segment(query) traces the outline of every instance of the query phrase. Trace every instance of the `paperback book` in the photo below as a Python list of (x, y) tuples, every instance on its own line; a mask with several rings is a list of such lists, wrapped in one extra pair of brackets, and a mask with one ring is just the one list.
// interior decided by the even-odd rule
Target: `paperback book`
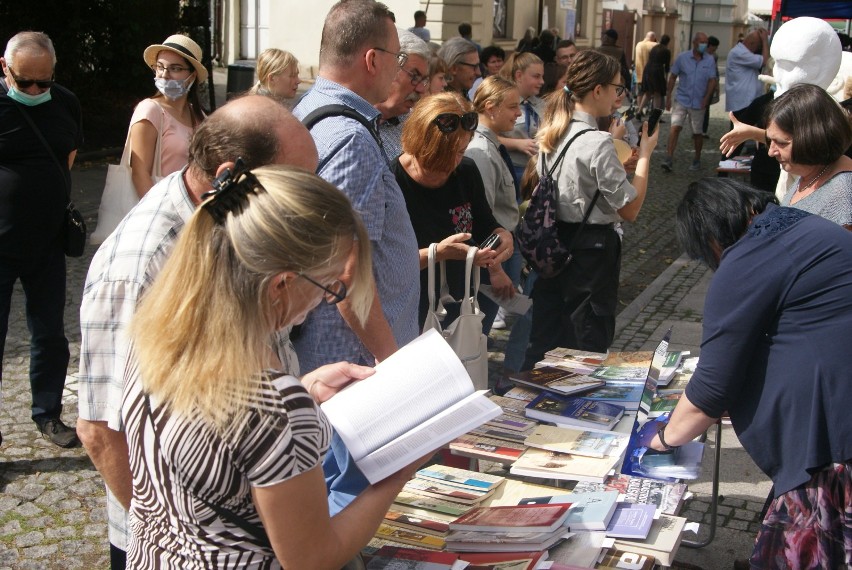
[(536, 398), (540, 393), (540, 391), (520, 386), (515, 386), (504, 393), (504, 397), (514, 399), (525, 402), (528, 402)]
[(519, 532), (493, 532), (455, 531), (448, 534), (446, 540), (446, 550), (453, 552), (512, 552), (539, 551), (548, 549), (563, 539), (567, 532), (566, 528), (559, 528), (550, 532), (523, 533)]
[(393, 501), (397, 504), (419, 509), (423, 509), (452, 516), (454, 519), (469, 511), (473, 506), (452, 501), (443, 500), (438, 498), (402, 490)]
[(656, 562), (654, 557), (636, 553), (610, 548), (605, 553), (596, 567), (599, 570), (653, 570), (655, 566)]
[(445, 546), (445, 539), (441, 537), (391, 526), (386, 524), (381, 524), (375, 533), (378, 538), (415, 546), (421, 548), (436, 550), (442, 550)]
[(523, 454), (510, 468), (510, 474), (550, 479), (603, 482), (613, 470), (620, 460), (618, 456), (609, 456), (597, 458), (566, 454), (533, 448), (529, 448)]
[(671, 394), (656, 396), (652, 399), (648, 416), (650, 418), (656, 418), (663, 414), (672, 412), (680, 399), (681, 395), (679, 392), (675, 394)]
[(643, 385), (631, 382), (607, 382), (605, 386), (594, 390), (583, 395), (582, 397), (589, 400), (604, 402), (623, 406), (627, 410), (634, 410), (638, 409), (640, 400), (643, 392)]
[(531, 431), (538, 423), (523, 416), (519, 416), (504, 413), (496, 418), (487, 422), (482, 425), (501, 430), (508, 430), (525, 433)]
[[(492, 395), (488, 398), (493, 402), (501, 407), (504, 413), (522, 417), (524, 416), (524, 409), (525, 405), (522, 400), (504, 396)], [(537, 396), (539, 392), (530, 391), (530, 395)]]
[(589, 391), (605, 384), (604, 381), (580, 374), (553, 367), (541, 367), (526, 371), (509, 374), (508, 379), (516, 384), (541, 390), (546, 390), (564, 395), (578, 394)]
[(608, 537), (623, 538), (644, 539), (647, 537), (656, 512), (654, 505), (640, 504), (625, 502), (621, 502), (617, 506), (613, 515), (606, 529), (606, 533)]
[(435, 536), (444, 537), (449, 530), (449, 523), (441, 520), (426, 516), (417, 516), (396, 510), (392, 508), (385, 514), (384, 523), (389, 526)]
[(599, 492), (575, 492), (559, 495), (539, 497), (530, 497), (522, 499), (518, 504), (555, 504), (566, 503), (572, 505), (565, 523), (571, 530), (586, 530), (605, 531), (619, 502), (620, 493), (616, 491), (601, 491)]
[(653, 556), (661, 566), (671, 566), (678, 548), (682, 539), (682, 533), (686, 522), (686, 518), (666, 515), (662, 515), (653, 521), (651, 528), (646, 539), (638, 540), (617, 538), (614, 543), (614, 547), (621, 550)]
[(481, 459), (486, 459), (506, 464), (516, 461), (526, 448), (522, 442), (514, 443), (507, 440), (466, 434), (457, 438), (451, 442), (449, 446), (452, 454)]
[(437, 481), (417, 478), (413, 478), (404, 485), (403, 490), (448, 501), (452, 501), (472, 505), (480, 502), (489, 496), (491, 491), (481, 491), (470, 489), (465, 489), (441, 483)]
[(531, 418), (564, 426), (603, 430), (608, 431), (615, 425), (624, 414), (625, 408), (621, 406), (578, 398), (567, 397), (544, 391), (540, 396), (528, 404), (526, 408), (526, 415)]
[(570, 504), (548, 504), (546, 505), (526, 505), (483, 507), (475, 508), (460, 517), (455, 521), (449, 524), (450, 531), (504, 532), (532, 533), (549, 532), (564, 526), (564, 522), (569, 515)]
[(416, 472), (415, 476), (420, 479), (424, 479), (428, 481), (437, 481), (445, 485), (450, 486), (458, 487), (462, 489), (470, 489), (479, 492), (486, 493), (491, 491), (504, 483), (505, 477), (462, 469), (445, 465), (435, 464), (420, 470)]
[(603, 483), (579, 482), (574, 488), (574, 492), (586, 492), (610, 490), (619, 492), (625, 501), (634, 503), (654, 505), (657, 510), (664, 514), (677, 515), (682, 507), (687, 491), (687, 485), (683, 483), (668, 483), (652, 479), (618, 474), (610, 477)]
[(525, 446), (558, 452), (591, 457), (604, 457), (615, 453), (620, 455), (623, 450), (628, 439), (627, 435), (608, 432), (583, 430), (578, 428), (571, 428), (543, 425), (538, 425), (535, 429), (525, 440)]
[(398, 570), (402, 569), (409, 570), (460, 570), (467, 566), (458, 564), (458, 555), (451, 553), (400, 547), (384, 546), (371, 555), (365, 557), (366, 570)]
[(509, 442), (515, 445), (519, 444), (523, 445), (528, 435), (532, 432), (532, 428), (529, 432), (519, 431), (505, 430), (493, 427), (487, 424), (483, 425), (470, 431), (467, 435), (501, 440), (505, 440), (505, 442)]
[(376, 483), (421, 457), (502, 413), (501, 408), (485, 397), (485, 391), (475, 391), (469, 375), (456, 355), (439, 333), (431, 329), (376, 366), (375, 374), (346, 388), (320, 406), (345, 444), (356, 464), (370, 483)]
[(459, 559), (470, 564), (469, 568), (474, 568), (477, 570), (533, 570), (537, 568), (539, 563), (543, 561), (547, 558), (547, 551), (528, 551), (526, 552), (502, 553), (463, 553), (459, 554)]

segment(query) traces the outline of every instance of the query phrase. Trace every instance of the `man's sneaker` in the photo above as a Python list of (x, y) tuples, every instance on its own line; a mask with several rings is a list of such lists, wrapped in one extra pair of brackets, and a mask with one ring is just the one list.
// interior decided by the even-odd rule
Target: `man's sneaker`
[(673, 168), (672, 163), (672, 157), (667, 157), (662, 160), (661, 167), (667, 172), (672, 172)]
[(498, 312), (498, 314), (493, 322), (491, 328), (495, 330), (502, 330), (506, 328), (506, 324), (504, 316)]
[(45, 420), (37, 425), (43, 437), (58, 446), (64, 448), (70, 448), (79, 447), (81, 443), (77, 435), (76, 430), (66, 426), (59, 418)]
[(697, 171), (701, 170), (701, 164), (700, 160), (694, 160), (689, 168), (690, 171)]

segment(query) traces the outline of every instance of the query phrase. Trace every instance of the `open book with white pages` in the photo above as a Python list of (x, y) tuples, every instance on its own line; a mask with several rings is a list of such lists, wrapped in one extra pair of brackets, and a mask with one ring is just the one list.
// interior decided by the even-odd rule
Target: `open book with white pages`
[(419, 458), (501, 414), (503, 410), (487, 398), (485, 390), (475, 391), (471, 380), (460, 360), (438, 332), (429, 330), (376, 366), (376, 374), (345, 389), (320, 406), (346, 445), (356, 464), (371, 484), (378, 482)]

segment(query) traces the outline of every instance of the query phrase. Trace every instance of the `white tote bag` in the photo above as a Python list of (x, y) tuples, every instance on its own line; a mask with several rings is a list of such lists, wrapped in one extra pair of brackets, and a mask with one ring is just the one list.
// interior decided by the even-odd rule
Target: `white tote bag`
[(480, 270), (473, 263), (478, 248), (470, 247), (467, 254), (465, 268), (465, 293), (460, 302), (460, 316), (443, 331), (440, 323), (447, 312), (443, 309), (443, 303), (453, 299), (448, 292), (444, 262), (440, 262), (441, 268), (441, 298), (435, 301), (435, 261), (437, 244), (431, 244), (429, 249), (428, 266), (429, 308), (424, 325), (423, 331), (433, 328), (440, 332), (462, 362), (471, 379), (476, 390), (488, 389), (488, 362), (487, 337), (482, 331), (482, 322), (485, 315), (480, 311), (477, 299), (480, 283)]
[[(116, 165), (109, 165), (104, 188), (98, 212), (97, 227), (90, 237), (89, 242), (94, 245), (99, 245), (111, 234), (130, 210), (140, 201), (132, 180), (130, 164), (131, 144), (129, 129), (120, 163)], [(162, 129), (162, 122), (158, 131), (152, 179), (155, 183), (162, 179), (160, 144)]]

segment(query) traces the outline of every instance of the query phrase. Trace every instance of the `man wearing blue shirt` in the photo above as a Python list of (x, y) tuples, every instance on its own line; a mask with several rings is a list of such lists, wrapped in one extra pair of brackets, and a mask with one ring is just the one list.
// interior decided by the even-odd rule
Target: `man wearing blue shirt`
[(754, 99), (763, 94), (764, 86), (757, 77), (769, 57), (768, 31), (764, 29), (758, 29), (748, 34), (743, 41), (739, 43), (731, 49), (728, 55), (726, 65), (726, 111), (738, 111), (749, 106)]
[[(345, 193), (361, 216), (371, 240), (376, 294), (370, 315), (363, 325), (356, 319), (346, 301), (333, 306), (321, 305), (307, 317), (294, 343), (302, 372), (306, 373), (324, 364), (341, 361), (373, 365), (416, 337), (419, 296), (419, 259), (418, 246), (401, 191), (389, 167), (389, 158), (376, 133), (376, 123), (380, 113), (374, 106), (387, 98), (396, 77), (402, 72), (408, 58), (400, 52), (400, 45), (392, 14), (384, 4), (370, 0), (345, 0), (334, 5), (327, 16), (322, 33), (319, 72), (315, 85), (294, 110), (294, 115), (301, 120), (314, 110), (327, 105), (343, 105), (363, 116), (371, 128), (352, 118), (340, 116), (326, 118), (316, 123), (311, 132), (319, 154), (319, 175)], [(343, 508), (369, 484), (355, 465), (339, 437), (335, 435), (324, 465), (332, 516)]]
[[(673, 154), (677, 146), (679, 135), (687, 118), (692, 130), (695, 154), (690, 170), (696, 171), (701, 169), (700, 157), (703, 144), (702, 130), (705, 109), (708, 105), (716, 85), (716, 68), (714, 58), (706, 52), (709, 37), (703, 32), (698, 32), (693, 36), (692, 49), (681, 53), (677, 56), (671, 70), (667, 85), (666, 107), (672, 114), (672, 121), (667, 148), (667, 155), (662, 164), (664, 170), (671, 172), (673, 168)], [(677, 86), (674, 101), (672, 95), (677, 80)]]

